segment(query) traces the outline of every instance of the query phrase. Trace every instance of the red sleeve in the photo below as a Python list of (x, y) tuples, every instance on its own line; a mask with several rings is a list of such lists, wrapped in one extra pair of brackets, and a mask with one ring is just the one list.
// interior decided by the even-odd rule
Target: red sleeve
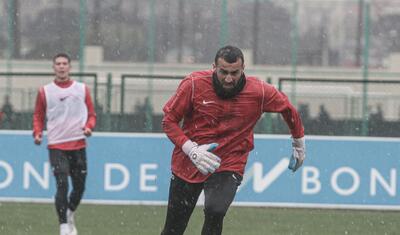
[(264, 91), (263, 112), (279, 112), (287, 124), (289, 128), (293, 138), (300, 138), (304, 136), (304, 128), (299, 114), (294, 106), (290, 102), (288, 98), (284, 93), (279, 91), (274, 87), (268, 84), (264, 83)]
[(88, 117), (87, 122), (85, 127), (92, 129), (94, 129), (94, 128), (96, 124), (96, 115), (93, 103), (91, 97), (89, 88), (85, 84), (85, 101), (88, 111)]
[(162, 122), (163, 129), (166, 134), (173, 143), (179, 147), (180, 147), (189, 139), (184, 133), (182, 129), (179, 124), (185, 115), (191, 110), (192, 102), (192, 78), (185, 78), (180, 84), (176, 92), (168, 101), (165, 105), (163, 109), (164, 115)]
[(37, 134), (41, 134), (44, 128), (45, 119), (46, 113), (46, 102), (44, 89), (45, 88), (41, 87), (38, 92), (36, 100), (34, 113), (33, 116), (33, 134), (34, 136)]

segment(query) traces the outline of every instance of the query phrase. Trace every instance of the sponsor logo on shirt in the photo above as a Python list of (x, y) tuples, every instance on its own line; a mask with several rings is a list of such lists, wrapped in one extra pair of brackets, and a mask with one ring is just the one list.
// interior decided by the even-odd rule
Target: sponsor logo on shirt
[(69, 97), (70, 96), (66, 96), (64, 97), (60, 97), (59, 99), (61, 102), (65, 100), (65, 99)]
[(217, 103), (214, 101), (209, 101), (203, 100), (203, 102), (201, 102), (205, 105), (213, 103)]

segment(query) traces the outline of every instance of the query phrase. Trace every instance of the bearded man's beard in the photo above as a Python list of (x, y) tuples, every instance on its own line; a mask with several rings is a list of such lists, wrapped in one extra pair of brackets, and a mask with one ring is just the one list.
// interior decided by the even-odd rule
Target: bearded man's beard
[(224, 88), (223, 85), (218, 79), (216, 72), (214, 72), (212, 76), (212, 80), (214, 91), (216, 92), (217, 96), (221, 98), (222, 99), (229, 99), (234, 97), (242, 91), (246, 83), (246, 78), (244, 73), (243, 73), (238, 81), (234, 86), (233, 88), (229, 89)]

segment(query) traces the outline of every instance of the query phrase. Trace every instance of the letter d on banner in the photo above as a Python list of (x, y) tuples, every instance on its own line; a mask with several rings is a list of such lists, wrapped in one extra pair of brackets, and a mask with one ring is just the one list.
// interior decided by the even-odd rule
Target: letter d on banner
[[(105, 191), (119, 191), (124, 189), (128, 186), (129, 182), (130, 175), (128, 169), (124, 166), (122, 164), (114, 163), (106, 163), (105, 166), (104, 183), (104, 187)], [(122, 173), (122, 181), (118, 184), (112, 184), (111, 179), (111, 173), (113, 170), (118, 171)]]

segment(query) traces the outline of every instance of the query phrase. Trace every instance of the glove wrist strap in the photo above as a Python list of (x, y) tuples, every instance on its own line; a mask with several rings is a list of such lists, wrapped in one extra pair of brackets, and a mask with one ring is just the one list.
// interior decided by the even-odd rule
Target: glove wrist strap
[(292, 145), (293, 147), (297, 147), (304, 148), (305, 144), (305, 138), (303, 137), (299, 138), (293, 138), (292, 141)]
[(187, 155), (189, 156), (191, 151), (193, 148), (198, 146), (197, 143), (190, 141), (192, 140), (188, 140), (183, 144), (182, 149), (182, 151)]

